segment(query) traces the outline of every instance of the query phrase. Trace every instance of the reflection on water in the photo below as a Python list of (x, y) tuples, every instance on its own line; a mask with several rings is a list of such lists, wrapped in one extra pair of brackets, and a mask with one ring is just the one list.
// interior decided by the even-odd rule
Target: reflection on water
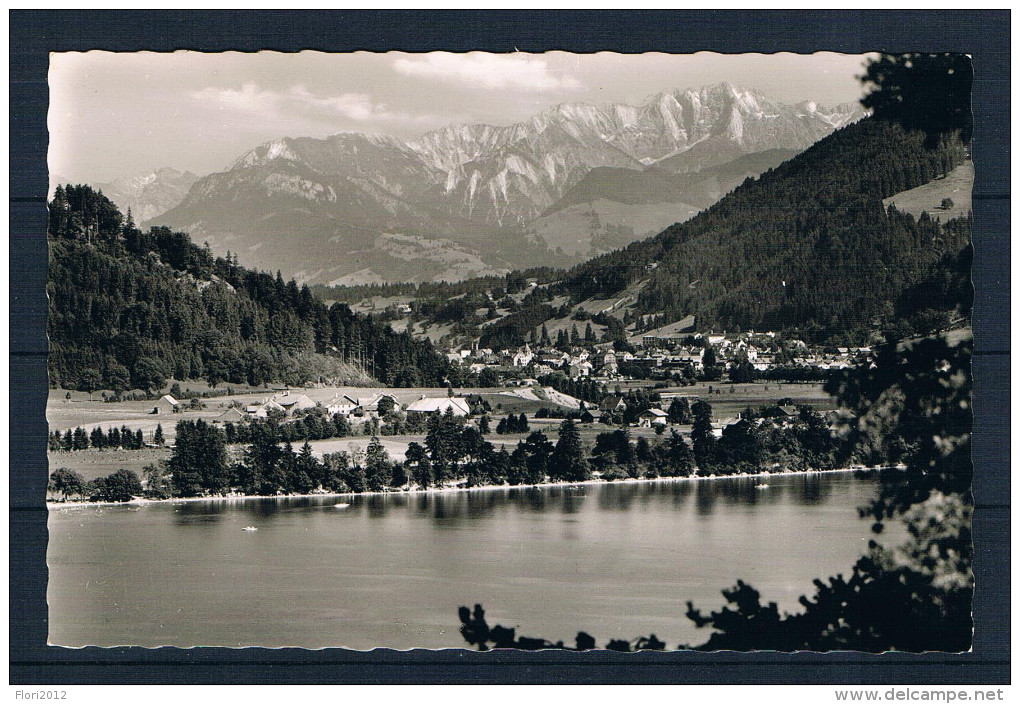
[(492, 622), (512, 622), (531, 635), (568, 640), (581, 628), (604, 640), (655, 632), (672, 646), (704, 638), (683, 615), (688, 598), (709, 609), (722, 606), (721, 590), (745, 578), (785, 609), (797, 609), (797, 596), (810, 590), (812, 579), (847, 570), (872, 537), (855, 510), (875, 494), (875, 476), (842, 473), (705, 480), (518, 487), (427, 494), (398, 492), (386, 495), (177, 502), (135, 507), (60, 509), (50, 512), (50, 640), (61, 645), (250, 645), (322, 647), (461, 647), (455, 607), (483, 601)]

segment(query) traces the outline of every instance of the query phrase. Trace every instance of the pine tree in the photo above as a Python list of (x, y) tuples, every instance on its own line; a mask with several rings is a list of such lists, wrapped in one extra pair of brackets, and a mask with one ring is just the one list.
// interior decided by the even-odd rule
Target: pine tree
[(174, 492), (176, 496), (192, 496), (200, 494), (205, 490), (216, 492), (225, 489), (229, 483), (226, 447), (222, 431), (202, 420), (195, 421), (178, 421), (176, 428), (176, 442), (169, 466), (173, 476)]
[(523, 481), (533, 484), (544, 482), (547, 475), (554, 479), (560, 478), (550, 465), (550, 460), (554, 451), (554, 446), (541, 431), (533, 431), (520, 447), (524, 455), (525, 476)]
[(691, 449), (681, 435), (674, 429), (667, 443), (666, 456), (666, 462), (670, 476), (691, 476), (694, 472), (694, 457)]
[(565, 481), (583, 481), (589, 478), (589, 470), (582, 446), (580, 434), (575, 424), (571, 419), (566, 419), (560, 426), (558, 433), (558, 441), (550, 459), (549, 472), (551, 477)]
[(405, 465), (410, 471), (411, 479), (422, 488), (425, 489), (432, 485), (433, 481), (432, 465), (428, 454), (425, 448), (417, 442), (410, 442), (405, 455)]
[(693, 404), (691, 411), (694, 420), (693, 422), (691, 436), (693, 444), (694, 455), (701, 475), (713, 472), (717, 454), (717, 442), (711, 427), (712, 408), (709, 403), (699, 400)]
[(390, 463), (388, 454), (377, 436), (373, 436), (367, 448), (365, 455), (365, 472), (367, 488), (371, 491), (383, 491), (390, 478)]
[(716, 381), (721, 377), (721, 373), (717, 366), (717, 360), (716, 353), (713, 346), (707, 343), (707, 339), (702, 359), (703, 373), (705, 380), (712, 381)]
[(291, 482), (292, 490), (297, 493), (308, 493), (320, 485), (321, 466), (314, 456), (309, 442), (306, 440), (303, 444), (295, 462), (293, 478)]
[(67, 237), (67, 228), (70, 206), (63, 186), (58, 185), (55, 190), (54, 197), (49, 206), (49, 234), (54, 239)]
[(83, 428), (79, 427), (74, 430), (72, 438), (72, 450), (84, 450), (89, 448), (89, 439), (88, 435)]

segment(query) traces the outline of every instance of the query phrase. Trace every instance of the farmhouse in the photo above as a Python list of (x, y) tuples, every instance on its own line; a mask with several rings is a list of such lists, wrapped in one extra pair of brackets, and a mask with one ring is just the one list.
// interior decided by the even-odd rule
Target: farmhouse
[(711, 422), (712, 433), (717, 439), (722, 437), (726, 428), (732, 425), (742, 422), (739, 417), (736, 418), (727, 418), (719, 421)]
[(567, 374), (571, 379), (575, 379), (590, 376), (594, 365), (587, 361), (572, 361), (567, 368)]
[(316, 404), (308, 396), (301, 394), (291, 395), (289, 391), (274, 397), (273, 400), (289, 415), (293, 415), (296, 411), (314, 408)]
[(285, 414), (285, 409), (280, 405), (271, 399), (261, 404), (250, 405), (245, 409), (249, 417), (264, 419), (268, 417), (271, 411), (278, 411)]
[(639, 427), (649, 427), (668, 424), (667, 418), (668, 414), (660, 409), (656, 408), (651, 408), (641, 413), (638, 417), (638, 423)]
[(181, 412), (182, 408), (180, 402), (175, 399), (170, 395), (163, 395), (156, 403), (151, 414), (168, 414)]
[(466, 401), (462, 398), (425, 398), (423, 397), (418, 400), (414, 401), (407, 406), (407, 413), (437, 413), (444, 414), (450, 408), (454, 416), (462, 417), (470, 414), (470, 409)]
[(358, 397), (357, 400), (359, 408), (366, 412), (378, 411), (378, 404), (382, 397), (382, 393), (376, 393), (369, 396)]
[(218, 416), (213, 419), (212, 423), (216, 424), (229, 422), (232, 423), (238, 423), (247, 420), (248, 416), (237, 408), (229, 408)]
[(353, 412), (358, 406), (358, 399), (345, 394), (341, 395), (338, 394), (326, 404), (326, 408), (329, 415), (336, 415), (338, 414), (346, 416)]
[(582, 411), (580, 418), (580, 422), (584, 424), (590, 424), (600, 422), (602, 415), (602, 411), (591, 409), (586, 409)]
[(614, 396), (608, 396), (600, 403), (600, 409), (604, 412), (616, 413), (625, 411), (627, 409), (627, 405), (622, 397)]
[(791, 405), (778, 406), (778, 412), (777, 414), (779, 419), (786, 422), (793, 422), (799, 419), (800, 415), (799, 409), (795, 406)]

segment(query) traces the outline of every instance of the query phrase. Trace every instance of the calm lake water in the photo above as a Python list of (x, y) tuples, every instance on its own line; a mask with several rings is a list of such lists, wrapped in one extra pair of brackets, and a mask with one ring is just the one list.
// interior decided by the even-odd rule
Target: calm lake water
[(628, 639), (653, 632), (671, 647), (707, 639), (684, 615), (687, 599), (706, 612), (724, 604), (720, 591), (744, 578), (782, 608), (797, 610), (797, 597), (811, 590), (812, 579), (848, 571), (871, 539), (868, 522), (858, 519), (856, 509), (875, 495), (878, 477), (841, 474), (768, 477), (768, 488), (755, 488), (764, 480), (751, 478), (663, 483), (636, 483), (477, 491), (440, 494), (355, 497), (348, 509), (336, 509), (337, 498), (247, 500), (167, 503), (140, 507), (66, 508), (49, 511), (49, 642), (66, 646), (175, 645), (433, 648), (466, 647), (458, 631), (457, 606), (482, 602), (490, 623), (518, 627), (518, 633), (571, 643), (578, 629), (594, 635), (599, 645), (618, 637)]

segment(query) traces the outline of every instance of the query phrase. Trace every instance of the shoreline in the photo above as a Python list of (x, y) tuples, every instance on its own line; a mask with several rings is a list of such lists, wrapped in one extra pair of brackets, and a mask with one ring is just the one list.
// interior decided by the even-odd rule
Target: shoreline
[(607, 484), (664, 483), (686, 481), (721, 480), (813, 475), (854, 472), (872, 472), (891, 469), (902, 469), (902, 466), (850, 467), (827, 470), (810, 470), (794, 472), (761, 472), (749, 474), (713, 475), (694, 475), (682, 477), (628, 478), (609, 481), (597, 478), (576, 482), (547, 482), (536, 484), (493, 484), (468, 487), (456, 487), (402, 489), (387, 491), (341, 492), (327, 492), (298, 494), (252, 495), (237, 494), (159, 499), (136, 498), (125, 502), (52, 501), (46, 500), (47, 509), (129, 506), (144, 506), (154, 504), (171, 504), (191, 502), (211, 502), (294, 499), (303, 498), (342, 498), (362, 496), (397, 496), (439, 494), (515, 489), (541, 489), (553, 487), (569, 487)]

